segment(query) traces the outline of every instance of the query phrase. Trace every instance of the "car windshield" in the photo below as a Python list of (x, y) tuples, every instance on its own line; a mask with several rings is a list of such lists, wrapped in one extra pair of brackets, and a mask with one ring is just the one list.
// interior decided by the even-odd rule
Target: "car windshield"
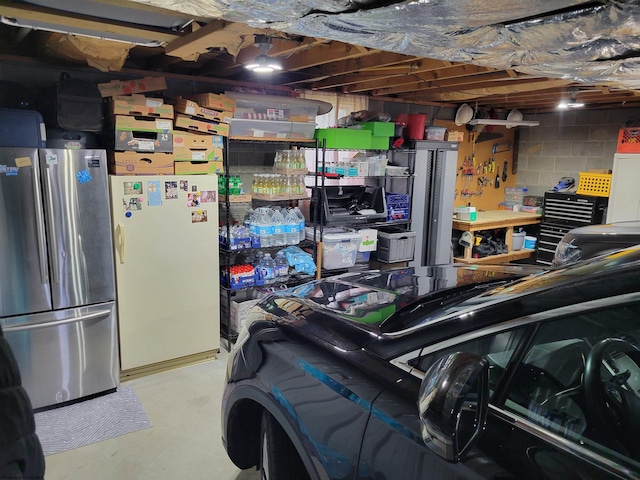
[(575, 282), (576, 278), (608, 273), (613, 269), (623, 268), (625, 264), (640, 260), (640, 246), (635, 246), (606, 256), (584, 261), (564, 268), (526, 277), (510, 282), (493, 282), (474, 286), (463, 291), (449, 291), (447, 296), (437, 298), (431, 297), (417, 301), (407, 306), (386, 320), (381, 326), (381, 330), (386, 333), (397, 332), (435, 321), (439, 321), (456, 316), (474, 311), (492, 304), (521, 296), (528, 295), (538, 291), (556, 288), (569, 282)]

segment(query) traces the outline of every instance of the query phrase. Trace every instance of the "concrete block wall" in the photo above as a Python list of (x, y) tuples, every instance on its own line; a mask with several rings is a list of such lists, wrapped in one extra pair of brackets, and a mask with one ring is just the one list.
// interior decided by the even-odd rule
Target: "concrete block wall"
[(579, 172), (591, 169), (611, 169), (616, 150), (619, 130), (626, 120), (640, 119), (640, 109), (622, 108), (603, 110), (580, 110), (534, 115), (525, 115), (525, 120), (538, 120), (541, 124), (536, 127), (520, 127), (517, 185), (528, 187), (530, 195), (542, 195), (558, 183), (559, 179), (565, 176), (573, 177), (579, 183)]

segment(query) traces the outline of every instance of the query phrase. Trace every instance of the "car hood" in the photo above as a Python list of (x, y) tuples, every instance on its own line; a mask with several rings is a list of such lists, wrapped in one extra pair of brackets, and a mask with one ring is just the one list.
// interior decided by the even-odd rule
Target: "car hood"
[(623, 236), (626, 239), (635, 240), (640, 244), (640, 221), (629, 221), (627, 222), (619, 222), (607, 224), (596, 225), (592, 225), (576, 228), (568, 232), (567, 238), (573, 238), (597, 236), (599, 241), (615, 241)]
[(542, 271), (539, 267), (520, 265), (470, 265), (454, 264), (441, 266), (398, 269), (345, 274), (306, 284), (274, 294), (260, 304), (260, 308), (270, 313), (272, 317), (304, 334), (313, 336), (343, 350), (355, 350), (363, 347), (382, 334), (382, 324), (391, 320), (395, 313), (414, 303), (433, 301), (435, 307), (440, 305), (438, 299), (448, 299), (473, 294), (482, 286), (486, 288)]

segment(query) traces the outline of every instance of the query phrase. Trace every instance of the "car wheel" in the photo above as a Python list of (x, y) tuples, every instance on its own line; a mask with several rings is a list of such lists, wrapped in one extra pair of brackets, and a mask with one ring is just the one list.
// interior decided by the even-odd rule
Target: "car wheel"
[(261, 430), (260, 466), (261, 474), (261, 480), (308, 480), (309, 477), (295, 448), (282, 428), (272, 415), (265, 410), (262, 415)]

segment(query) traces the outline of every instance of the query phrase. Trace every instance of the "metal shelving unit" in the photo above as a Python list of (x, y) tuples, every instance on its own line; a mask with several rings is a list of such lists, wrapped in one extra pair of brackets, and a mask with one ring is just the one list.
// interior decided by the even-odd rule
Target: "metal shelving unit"
[[(313, 275), (291, 275), (287, 282), (279, 282), (267, 285), (260, 285), (234, 289), (222, 285), (220, 290), (221, 338), (226, 341), (227, 351), (231, 348), (237, 337), (238, 332), (234, 331), (231, 325), (231, 302), (235, 299), (247, 300), (258, 289), (278, 289), (295, 286), (314, 279)], [(316, 165), (318, 161), (318, 150), (316, 141), (296, 141), (289, 139), (278, 140), (274, 139), (263, 140), (259, 139), (231, 138), (226, 137), (223, 159), (225, 188), (229, 192), (230, 179), (233, 175), (229, 155), (234, 152), (234, 146), (254, 146), (256, 150), (276, 150), (289, 149), (293, 147), (302, 148), (314, 148), (316, 153)], [(232, 202), (227, 194), (220, 204), (221, 211), (220, 218), (227, 231), (227, 238), (229, 238), (234, 216), (241, 218), (240, 213), (244, 214), (248, 208), (278, 205), (284, 207), (298, 205), (303, 198), (275, 199), (257, 199), (253, 198), (249, 201), (237, 202)], [(226, 249), (221, 244), (219, 257), (221, 270), (232, 265), (244, 263), (259, 250), (266, 252), (273, 253), (285, 247), (279, 246), (233, 250)], [(311, 253), (315, 260), (317, 251), (315, 242), (309, 241), (302, 241), (297, 246)]]

